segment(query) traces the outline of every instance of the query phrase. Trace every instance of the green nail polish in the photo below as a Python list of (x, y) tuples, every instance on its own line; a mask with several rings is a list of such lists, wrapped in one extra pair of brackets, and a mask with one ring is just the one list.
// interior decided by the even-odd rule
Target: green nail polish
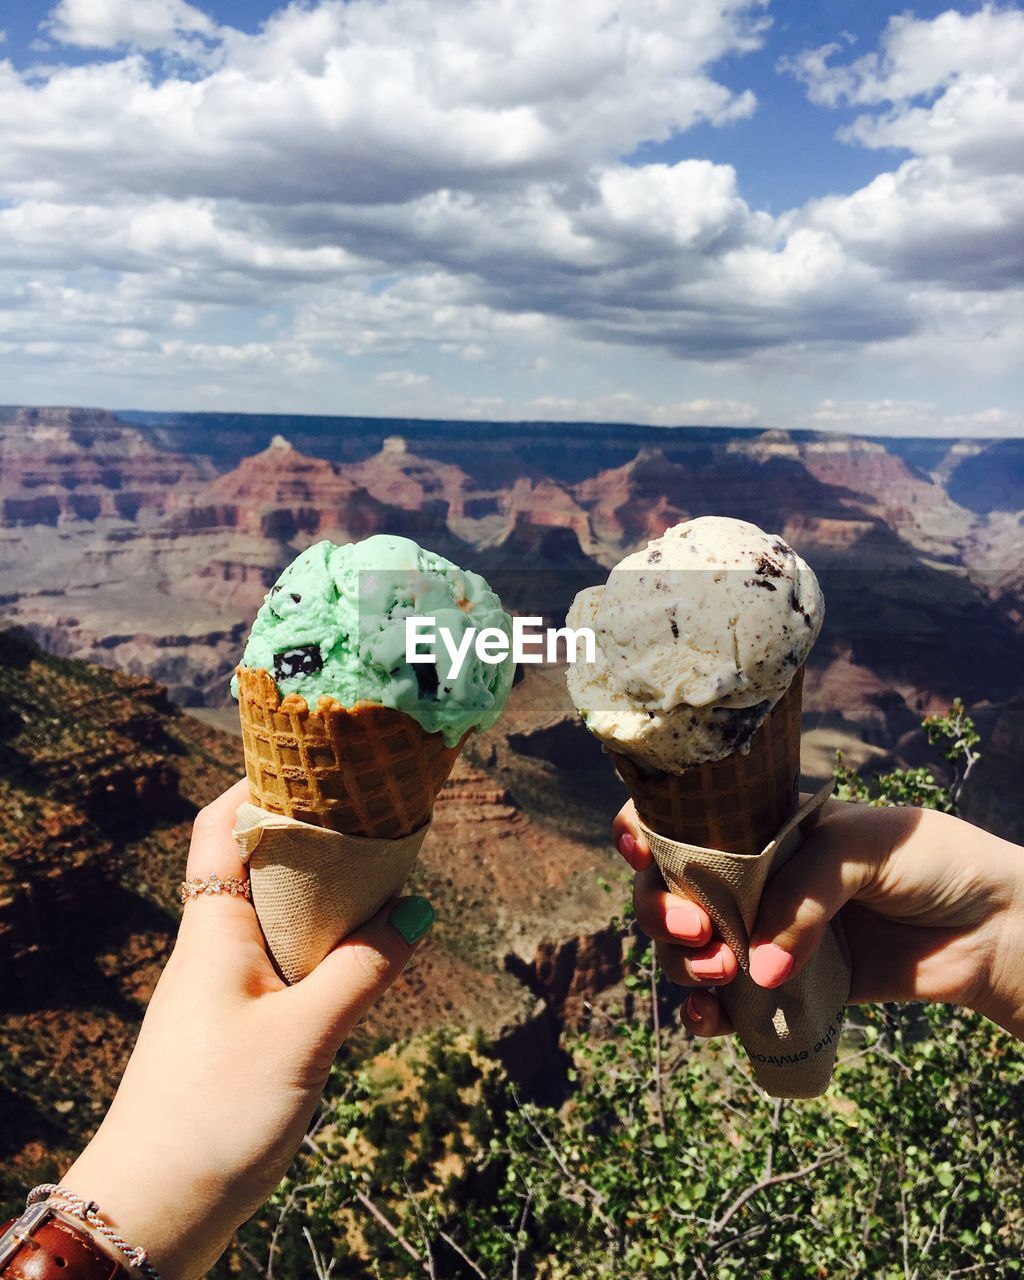
[(417, 896), (410, 896), (399, 901), (391, 912), (389, 919), (391, 924), (401, 935), (408, 945), (412, 945), (424, 936), (430, 928), (435, 918), (434, 909), (427, 899)]

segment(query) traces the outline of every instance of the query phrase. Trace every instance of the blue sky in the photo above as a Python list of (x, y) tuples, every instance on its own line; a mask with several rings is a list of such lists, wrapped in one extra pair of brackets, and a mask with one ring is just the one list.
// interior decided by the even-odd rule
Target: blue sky
[(0, 118), (0, 369), (6, 402), (439, 416), (758, 424), (918, 434), (1024, 435), (1024, 165), (1024, 12), (1020, 4), (918, 4), (907, 9), (861, 0), (673, 0), (355, 0), (276, 4), (263, 0), (65, 0), (0, 9)]

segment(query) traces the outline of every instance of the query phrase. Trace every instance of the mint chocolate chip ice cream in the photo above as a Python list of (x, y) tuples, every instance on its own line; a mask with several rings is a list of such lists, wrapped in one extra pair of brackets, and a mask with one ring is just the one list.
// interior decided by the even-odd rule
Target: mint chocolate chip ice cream
[[(511, 652), (498, 662), (484, 662), (472, 644), (463, 649), (461, 668), (438, 637), (431, 662), (408, 663), (406, 618), (430, 618), (437, 632), (446, 627), (458, 651), (467, 629), (499, 628), (511, 639), (511, 620), (484, 578), (400, 536), (376, 535), (357, 543), (338, 546), (326, 540), (307, 548), (282, 573), (257, 613), (240, 665), (269, 671), (282, 695), (301, 694), (313, 710), (320, 696), (329, 695), (348, 708), (362, 701), (390, 707), (410, 715), (427, 733), (440, 732), (448, 746), (457, 744), (469, 728), (486, 729), (495, 723), (507, 700), (515, 673)], [(237, 676), (231, 682), (232, 695), (238, 697)]]

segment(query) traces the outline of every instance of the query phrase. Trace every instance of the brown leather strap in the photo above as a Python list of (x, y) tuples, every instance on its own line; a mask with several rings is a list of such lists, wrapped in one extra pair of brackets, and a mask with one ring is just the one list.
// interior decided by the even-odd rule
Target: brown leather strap
[[(129, 1280), (130, 1272), (100, 1248), (86, 1230), (57, 1217), (51, 1217), (33, 1228), (30, 1235), (25, 1231), (18, 1247), (0, 1268), (1, 1280)], [(0, 1230), (1, 1237), (20, 1219), (10, 1219)]]

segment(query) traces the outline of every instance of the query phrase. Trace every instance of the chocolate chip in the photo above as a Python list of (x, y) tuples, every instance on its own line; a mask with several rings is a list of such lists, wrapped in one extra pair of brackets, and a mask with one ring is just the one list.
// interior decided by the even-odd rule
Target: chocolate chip
[(439, 685), (437, 669), (432, 663), (417, 663), (413, 665), (421, 695), (426, 698), (436, 698)]
[(767, 556), (767, 554), (762, 554), (758, 561), (756, 568), (756, 573), (773, 577), (782, 577), (784, 572), (781, 566)]
[(290, 597), (293, 602), (297, 604), (301, 603), (301, 595), (294, 593), (290, 593)]
[(720, 713), (722, 718), (718, 725), (720, 736), (723, 744), (730, 746), (733, 752), (738, 751), (751, 737), (763, 719), (769, 704), (766, 700), (749, 707), (722, 709)]
[(281, 588), (280, 584), (275, 584), (271, 589), (270, 594), (274, 595), (280, 592)]
[(804, 621), (807, 626), (812, 626), (812, 620), (800, 601), (794, 587), (790, 594), (790, 604), (793, 611), (799, 614), (803, 617)]
[(761, 579), (748, 579), (744, 581), (744, 585), (750, 587), (759, 587), (774, 592), (777, 590), (776, 586), (771, 582)]
[(281, 680), (314, 673), (323, 669), (323, 660), (319, 645), (312, 644), (282, 651), (274, 655), (274, 674), (276, 679)]
[(660, 562), (662, 558), (662, 553), (656, 549), (649, 554), (647, 562), (650, 564), (654, 564)]
[(679, 639), (679, 628), (676, 620), (673, 616), (670, 620), (670, 625), (672, 634), (675, 639)]
[(773, 544), (772, 549), (777, 555), (787, 556), (788, 555), (792, 555), (792, 550), (785, 542), (780, 539)]

